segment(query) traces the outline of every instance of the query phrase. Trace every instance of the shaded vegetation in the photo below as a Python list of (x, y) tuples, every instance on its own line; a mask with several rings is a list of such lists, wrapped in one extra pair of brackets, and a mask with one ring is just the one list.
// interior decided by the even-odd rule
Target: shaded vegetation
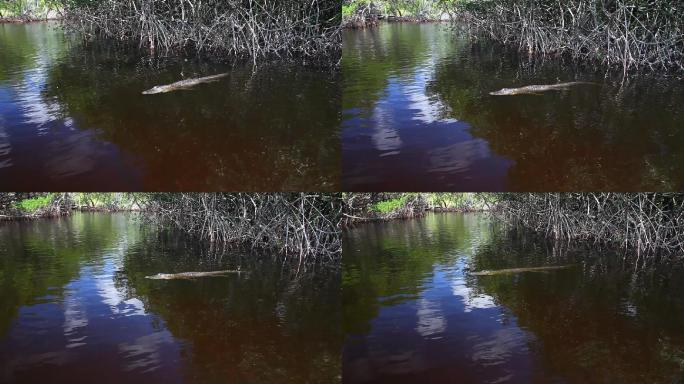
[(98, 36), (123, 42), (136, 44), (153, 54), (166, 55), (187, 52), (227, 57), (251, 57), (256, 64), (257, 58), (270, 57), (289, 58), (298, 57), (310, 60), (321, 57), (334, 62), (338, 60), (340, 40), (339, 36), (340, 12), (340, 0), (316, 0), (304, 2), (293, 0), (280, 1), (260, 0), (201, 1), (187, 0), (176, 2), (157, 2), (149, 0), (121, 1), (92, 1), (65, 0), (65, 11), (71, 28), (88, 37)]
[(684, 253), (684, 194), (678, 193), (547, 193), (539, 194), (500, 194), (497, 212), (504, 220), (518, 224), (549, 237), (564, 240), (587, 240), (623, 249), (635, 254), (637, 264), (672, 258), (681, 260)]
[(335, 264), (339, 261), (341, 251), (340, 226), (342, 203), (339, 194), (309, 193), (34, 193), (29, 194), (15, 193), (1, 193), (0, 201), (0, 218), (13, 219), (68, 215), (72, 210), (95, 211), (143, 210), (146, 218), (162, 227), (171, 227), (214, 245), (233, 246), (247, 246), (257, 250), (273, 252), (287, 259), (293, 259), (302, 265), (305, 261)]
[(53, 217), (70, 214), (72, 210), (87, 211), (105, 211), (140, 210), (146, 203), (146, 198), (143, 194), (135, 193), (45, 193), (32, 192), (23, 193), (6, 192), (0, 194), (0, 219), (10, 219)]
[(224, 244), (245, 244), (257, 249), (273, 251), (287, 258), (293, 258), (301, 264), (306, 261), (311, 262), (338, 262), (342, 247), (339, 230), (341, 217), (342, 203), (338, 194), (302, 193), (159, 193), (147, 195), (150, 200), (148, 208), (162, 225), (170, 225), (213, 243)]
[(406, 20), (424, 21), (429, 20), (440, 19), (445, 15), (451, 17), (453, 10), (463, 3), (467, 3), (467, 0), (344, 0), (342, 8), (343, 18), (362, 17), (368, 17), (378, 16), (385, 17), (389, 16)]
[(641, 0), (573, 0), (560, 2), (545, 0), (492, 0), (488, 1), (470, 1), (460, 8), (466, 21), (477, 28), (474, 32), (505, 43), (517, 45), (521, 51), (544, 55), (566, 55), (582, 61), (595, 62), (622, 69), (625, 75), (631, 70), (645, 69), (655, 71), (684, 70), (684, 3), (680, 2)]
[(56, 17), (60, 8), (61, 0), (0, 0), (0, 22), (4, 19), (15, 21), (26, 21), (43, 20)]
[(495, 203), (496, 199), (495, 195), (483, 193), (343, 193), (345, 208), (345, 224), (351, 224), (360, 221), (421, 217), (428, 211), (450, 211), (463, 212), (489, 210)]
[(437, 19), (447, 16), (465, 23), (465, 29), (474, 37), (484, 37), (515, 46), (524, 52), (546, 56), (568, 56), (578, 61), (601, 64), (622, 69), (624, 75), (633, 70), (647, 69), (653, 71), (684, 70), (684, 5), (680, 2), (640, 0), (576, 0), (560, 2), (547, 0), (346, 0), (343, 6), (343, 16), (347, 24), (357, 26), (374, 25), (377, 18), (390, 15), (407, 20), (424, 20)]
[(463, 212), (485, 210), (494, 212), (495, 216), (505, 223), (519, 225), (542, 236), (557, 240), (599, 244), (624, 251), (623, 258), (627, 257), (638, 266), (656, 261), (683, 260), (684, 248), (684, 194), (678, 193), (344, 193), (343, 197), (345, 204), (345, 219), (347, 223), (369, 220), (420, 217), (428, 211), (458, 211)]

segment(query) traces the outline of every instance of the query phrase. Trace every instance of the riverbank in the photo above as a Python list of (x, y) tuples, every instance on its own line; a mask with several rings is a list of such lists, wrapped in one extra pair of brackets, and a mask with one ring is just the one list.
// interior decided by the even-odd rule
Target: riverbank
[(60, 21), (64, 18), (60, 16), (61, 17), (38, 18), (0, 18), (0, 24), (22, 24), (37, 23), (51, 21)]
[(345, 195), (345, 209), (343, 227), (349, 227), (361, 222), (384, 221), (403, 219), (419, 218), (430, 212), (451, 212), (456, 213), (479, 212), (486, 212), (494, 209), (495, 201), (490, 194), (470, 193), (351, 193)]
[(519, 227), (551, 240), (592, 244), (596, 247), (601, 246), (620, 252), (638, 268), (657, 262), (684, 261), (684, 193), (626, 193), (622, 194), (600, 193), (379, 193), (353, 193), (345, 195), (345, 225), (350, 227), (358, 223), (399, 219), (419, 218), (430, 212), (492, 212), (495, 218), (505, 224)]
[(108, 213), (131, 212), (139, 212), (143, 210), (139, 208), (114, 209), (101, 207), (95, 207), (75, 206), (69, 208), (57, 210), (42, 210), (32, 213), (18, 213), (7, 215), (0, 214), (0, 222), (26, 221), (44, 219), (51, 219), (70, 216), (74, 213), (78, 212), (83, 213)]
[(342, 27), (345, 29), (361, 29), (378, 27), (381, 22), (392, 23), (426, 24), (431, 23), (447, 23), (452, 21), (448, 19), (425, 19), (413, 17), (392, 17), (388, 18), (375, 20), (351, 19), (347, 20), (342, 23)]
[(382, 15), (377, 17), (367, 17), (363, 15), (352, 15), (343, 19), (342, 24), (342, 28), (347, 29), (361, 29), (378, 27), (382, 23), (404, 23), (417, 24), (440, 23), (447, 23), (455, 21), (450, 15), (444, 15), (440, 18), (427, 17), (405, 16)]
[(684, 22), (684, 3), (654, 2), (636, 5), (631, 2), (609, 2), (598, 0), (569, 0), (563, 3), (535, 2), (516, 3), (507, 0), (442, 2), (437, 0), (395, 2), (385, 1), (347, 0), (343, 6), (343, 24), (348, 28), (363, 28), (377, 26), (379, 20), (391, 18), (401, 22), (422, 22), (446, 19), (463, 23), (462, 32), (475, 40), (488, 39), (514, 47), (530, 56), (545, 57), (564, 57), (574, 62), (602, 66), (622, 71), (623, 77), (640, 72), (684, 72)]
[(32, 13), (26, 13), (21, 15), (11, 14), (0, 12), (0, 23), (9, 23), (20, 24), (62, 20), (64, 19), (63, 14), (61, 10), (50, 10), (45, 12), (36, 14)]
[(143, 210), (145, 206), (135, 194), (111, 193), (2, 193), (0, 197), (0, 221), (17, 221), (68, 216), (73, 212), (130, 212)]

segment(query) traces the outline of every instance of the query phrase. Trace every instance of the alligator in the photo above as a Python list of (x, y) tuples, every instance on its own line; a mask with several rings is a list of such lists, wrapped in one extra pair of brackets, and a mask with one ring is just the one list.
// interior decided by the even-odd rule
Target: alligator
[(531, 85), (523, 87), (517, 88), (504, 88), (498, 91), (490, 92), (490, 95), (510, 95), (533, 94), (537, 94), (541, 92), (557, 90), (565, 90), (571, 86), (577, 85), (588, 84), (596, 84), (589, 82), (565, 82), (567, 83), (562, 83), (547, 85)]
[(574, 265), (561, 265), (557, 266), (531, 267), (516, 268), (496, 270), (486, 270), (475, 272), (471, 272), (471, 275), (478, 276), (487, 276), (503, 274), (509, 274), (527, 272), (546, 272), (551, 270), (566, 269), (571, 267)]
[(228, 73), (223, 73), (215, 75), (198, 78), (187, 79), (176, 82), (171, 84), (154, 86), (154, 87), (148, 90), (142, 92), (142, 94), (146, 95), (162, 93), (171, 92), (177, 90), (182, 90), (191, 88), (199, 84), (217, 81), (222, 78), (228, 76)]
[(187, 272), (171, 274), (169, 273), (159, 273), (155, 275), (146, 276), (147, 279), (160, 280), (187, 279), (191, 279), (203, 277), (213, 277), (224, 276), (228, 274), (238, 273), (236, 274), (245, 273), (247, 271), (241, 271), (239, 267), (237, 270), (228, 270), (205, 272)]

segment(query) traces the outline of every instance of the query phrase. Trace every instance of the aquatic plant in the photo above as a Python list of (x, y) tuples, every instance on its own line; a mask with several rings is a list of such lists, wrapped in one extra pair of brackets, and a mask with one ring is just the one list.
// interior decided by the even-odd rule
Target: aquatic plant
[(196, 0), (164, 1), (145, 0), (123, 1), (95, 1), (63, 0), (68, 26), (88, 38), (101, 37), (124, 42), (134, 42), (154, 55), (166, 55), (190, 52), (214, 54), (220, 56), (247, 56), (255, 60), (265, 56), (315, 58), (336, 56), (341, 46), (339, 27), (341, 19), (341, 3), (337, 0), (315, 0), (303, 2), (296, 0), (212, 0), (206, 1)]
[(671, 69), (684, 70), (684, 2), (636, 0), (569, 0), (565, 1), (535, 0), (491, 0), (487, 1), (464, 1), (454, 3), (452, 12), (456, 13), (472, 27), (471, 34), (486, 36), (502, 42), (517, 45), (521, 51), (526, 51), (531, 54), (554, 55), (568, 55), (573, 58), (621, 68), (625, 76), (632, 69), (667, 70)]

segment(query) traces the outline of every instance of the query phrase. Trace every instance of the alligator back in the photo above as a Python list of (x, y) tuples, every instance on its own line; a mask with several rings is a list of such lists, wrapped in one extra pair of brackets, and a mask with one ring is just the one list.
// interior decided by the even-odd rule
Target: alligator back
[(530, 85), (518, 88), (504, 88), (498, 91), (490, 92), (490, 95), (512, 95), (531, 94), (548, 91), (557, 90), (563, 90), (575, 85), (588, 84), (595, 84), (590, 82), (567, 82), (563, 83), (544, 85)]

